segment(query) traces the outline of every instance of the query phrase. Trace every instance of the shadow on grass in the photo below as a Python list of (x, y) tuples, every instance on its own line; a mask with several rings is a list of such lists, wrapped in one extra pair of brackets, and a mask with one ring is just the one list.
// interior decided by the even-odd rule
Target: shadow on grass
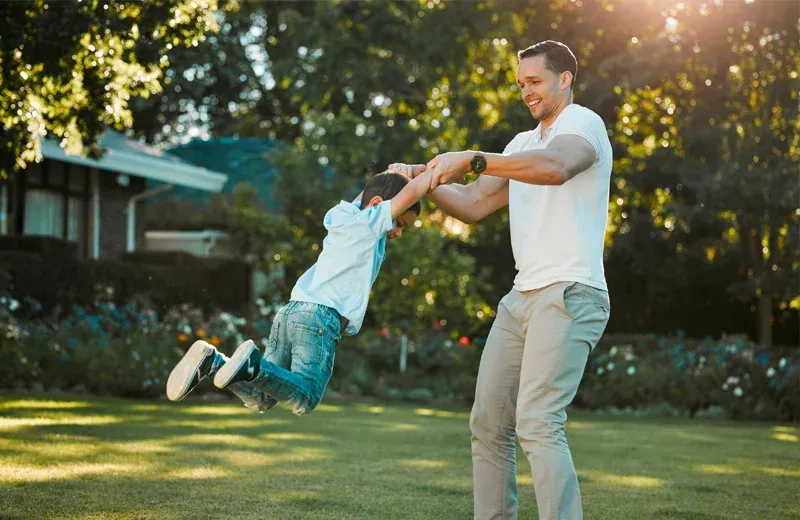
[[(472, 483), (467, 412), (406, 405), (323, 404), (315, 413), (301, 419), (282, 409), (259, 415), (229, 403), (149, 403), (112, 399), (55, 397), (37, 398), (0, 395), (0, 488), (0, 518), (178, 518), (392, 518), (469, 519), (472, 511)], [(577, 413), (567, 427), (588, 514), (593, 504), (640, 504), (642, 511), (623, 518), (662, 518), (712, 520), (737, 517), (695, 510), (694, 503), (719, 501), (721, 512), (743, 494), (750, 478), (786, 493), (797, 480), (785, 466), (789, 443), (770, 439), (776, 432), (789, 436), (797, 434), (793, 428), (637, 420), (607, 420)], [(520, 502), (527, 513), (535, 510), (530, 474), (520, 451)], [(667, 506), (677, 493), (687, 499), (680, 507)]]

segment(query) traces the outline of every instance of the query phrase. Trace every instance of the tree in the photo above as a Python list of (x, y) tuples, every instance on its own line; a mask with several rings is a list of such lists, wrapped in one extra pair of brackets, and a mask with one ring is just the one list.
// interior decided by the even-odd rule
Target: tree
[(0, 98), (0, 148), (4, 152), (0, 161), (0, 180), (7, 179), (13, 172), (41, 159), (39, 139), (47, 135), (57, 138), (68, 153), (77, 154), (87, 149), (97, 155), (96, 139), (108, 125), (122, 130), (132, 125), (129, 98), (135, 95), (147, 96), (160, 91), (161, 70), (169, 63), (168, 52), (175, 47), (197, 45), (215, 25), (216, 0), (151, 0), (129, 3), (94, 0), (71, 2), (48, 2), (44, 0), (1, 2), (0, 18), (3, 28), (0, 38), (0, 87), (4, 94)]
[[(717, 8), (716, 13), (703, 6), (676, 19), (675, 43), (682, 41), (672, 56), (682, 65), (676, 73), (665, 75), (657, 86), (627, 91), (619, 117), (617, 138), (630, 152), (621, 165), (630, 183), (622, 206), (649, 206), (653, 225), (667, 235), (682, 235), (685, 241), (676, 245), (678, 253), (697, 247), (712, 264), (724, 255), (736, 255), (741, 275), (727, 282), (728, 290), (746, 302), (755, 300), (759, 342), (771, 344), (775, 312), (797, 304), (798, 251), (798, 209), (797, 156), (800, 143), (796, 130), (799, 124), (797, 78), (800, 59), (795, 9), (777, 5), (769, 12), (745, 6)], [(686, 28), (678, 32), (682, 20), (686, 20)]]

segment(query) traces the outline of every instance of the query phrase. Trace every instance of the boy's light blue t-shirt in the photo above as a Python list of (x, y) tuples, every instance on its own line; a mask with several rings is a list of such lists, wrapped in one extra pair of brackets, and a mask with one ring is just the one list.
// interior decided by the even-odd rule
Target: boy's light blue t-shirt
[(370, 291), (385, 257), (387, 234), (394, 226), (391, 213), (391, 201), (387, 200), (378, 205), (361, 210), (359, 206), (350, 202), (342, 201), (327, 212), (324, 218), (324, 226), (329, 231), (323, 242), (322, 251), (316, 263), (302, 275), (293, 288), (291, 295), (292, 300), (321, 304), (337, 310), (349, 322), (342, 334), (353, 335), (360, 330), (367, 307)]

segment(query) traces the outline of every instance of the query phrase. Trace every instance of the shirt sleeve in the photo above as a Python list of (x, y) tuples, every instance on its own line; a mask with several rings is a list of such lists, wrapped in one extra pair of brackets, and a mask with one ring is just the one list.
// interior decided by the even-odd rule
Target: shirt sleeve
[(518, 141), (521, 134), (517, 134), (506, 146), (502, 154), (504, 155), (508, 155), (516, 152), (518, 147), (517, 142)]
[(381, 237), (394, 227), (391, 211), (391, 200), (385, 200), (376, 206), (368, 207), (361, 212), (364, 221), (370, 229), (377, 237)]
[(569, 110), (562, 114), (562, 118), (558, 123), (557, 135), (577, 135), (582, 137), (588, 141), (595, 151), (596, 156), (600, 158), (603, 148), (602, 146), (603, 140), (608, 139), (605, 125), (600, 117), (593, 112), (588, 110)]

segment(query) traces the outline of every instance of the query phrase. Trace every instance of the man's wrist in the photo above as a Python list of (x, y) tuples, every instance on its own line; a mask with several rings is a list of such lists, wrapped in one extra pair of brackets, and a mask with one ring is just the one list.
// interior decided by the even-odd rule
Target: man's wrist
[(469, 167), (468, 171), (478, 174), (482, 174), (486, 169), (487, 164), (485, 155), (479, 151), (475, 151), (472, 156), (469, 163)]

